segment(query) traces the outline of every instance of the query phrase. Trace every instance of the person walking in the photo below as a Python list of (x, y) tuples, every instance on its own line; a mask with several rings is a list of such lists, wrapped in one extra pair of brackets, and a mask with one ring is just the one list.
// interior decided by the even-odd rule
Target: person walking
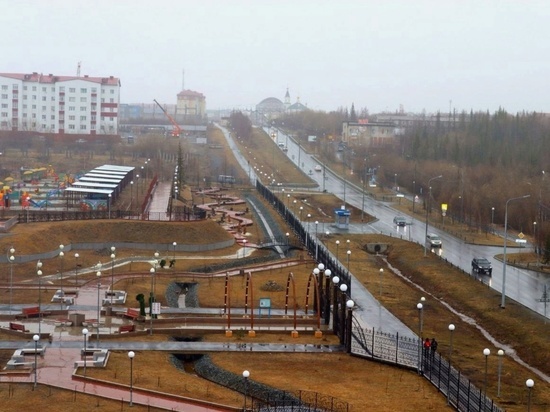
[(437, 350), (438, 344), (438, 343), (435, 338), (432, 338), (431, 343), (430, 341), (430, 345), (431, 355), (433, 359)]

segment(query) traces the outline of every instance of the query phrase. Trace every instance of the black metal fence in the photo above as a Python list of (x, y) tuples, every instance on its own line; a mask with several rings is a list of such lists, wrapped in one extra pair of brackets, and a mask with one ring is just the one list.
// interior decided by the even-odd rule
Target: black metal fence
[(416, 370), (432, 383), (441, 392), (446, 396), (448, 403), (460, 411), (481, 412), (501, 412), (505, 411), (495, 404), (493, 400), (486, 396), (485, 392), (476, 387), (471, 381), (452, 366), (451, 362), (435, 351), (424, 351), (421, 339), (389, 334), (371, 329), (363, 329), (355, 324), (352, 332), (351, 353), (355, 355)]
[(162, 212), (148, 212), (140, 213), (132, 211), (118, 210), (104, 211), (106, 210), (84, 211), (37, 210), (17, 211), (17, 217), (18, 223), (51, 222), (57, 221), (78, 220), (115, 219), (139, 220), (158, 221), (188, 221), (206, 219), (206, 212), (199, 209), (194, 210), (186, 207), (183, 211), (170, 213)]
[(330, 396), (321, 394), (316, 392), (304, 391), (297, 391), (295, 392), (281, 392), (274, 396), (269, 393), (264, 394), (255, 392), (249, 393), (252, 397), (252, 410), (259, 412), (347, 412), (351, 411), (349, 403)]

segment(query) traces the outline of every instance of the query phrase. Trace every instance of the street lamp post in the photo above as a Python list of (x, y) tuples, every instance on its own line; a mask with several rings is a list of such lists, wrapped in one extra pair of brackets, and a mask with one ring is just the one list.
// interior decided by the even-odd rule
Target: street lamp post
[(534, 380), (530, 379), (528, 379), (526, 380), (526, 384), (528, 391), (528, 404), (527, 411), (530, 412), (531, 410), (531, 395), (532, 389), (534, 386)]
[(131, 194), (130, 209), (131, 213), (133, 210), (133, 188), (134, 182), (133, 179), (130, 183), (131, 190)]
[(111, 203), (112, 195), (110, 192), (108, 195), (108, 219), (111, 219)]
[(84, 328), (82, 331), (84, 343), (84, 351), (83, 355), (84, 363), (84, 376), (86, 376), (87, 358), (87, 349), (86, 344), (87, 346), (87, 336), (89, 332), (88, 329)]
[(448, 327), (450, 334), (449, 355), (448, 370), (447, 383), (448, 381), (447, 396), (447, 404), (449, 404), (450, 396), (450, 383), (451, 367), (451, 363), (453, 348), (453, 333), (455, 329), (455, 325), (453, 324), (449, 324)]
[(430, 178), (428, 181), (428, 185), (429, 189), (428, 198), (426, 204), (426, 223), (425, 228), (424, 249), (424, 255), (426, 258), (427, 254), (427, 243), (426, 241), (428, 233), (428, 229), (429, 215), (431, 199), (431, 181), (437, 179), (441, 178), (444, 176), (441, 175)]
[(36, 334), (34, 336), (33, 334), (34, 348), (34, 389), (32, 390), (36, 389), (37, 385), (37, 361), (38, 343), (40, 336)]
[(248, 380), (250, 376), (250, 372), (248, 370), (244, 370), (242, 373), (242, 374), (244, 381), (244, 406), (243, 411), (246, 412), (247, 410), (247, 405), (248, 385)]
[(497, 351), (498, 359), (498, 374), (497, 393), (497, 398), (500, 398), (501, 390), (501, 379), (502, 363), (502, 359), (504, 354), (504, 350), (500, 349)]
[(128, 353), (128, 357), (130, 360), (130, 396), (129, 405), (133, 407), (133, 360), (135, 356), (135, 352), (133, 351), (129, 351)]
[(154, 286), (155, 268), (151, 268), (150, 270), (151, 278), (151, 282), (150, 303), (150, 335), (154, 334), (153, 333), (153, 304), (155, 300), (154, 291)]
[(100, 320), (101, 312), (100, 297), (101, 277), (101, 271), (97, 271), (96, 273), (97, 283), (97, 346), (99, 349), (99, 334)]
[(502, 287), (501, 304), (501, 308), (505, 309), (505, 302), (506, 296), (505, 292), (506, 276), (506, 269), (507, 263), (506, 259), (507, 247), (507, 231), (508, 209), (508, 205), (511, 201), (524, 199), (530, 197), (530, 195), (525, 195), (519, 197), (511, 198), (506, 201), (505, 208), (505, 223), (504, 236), (503, 259), (503, 266)]
[(385, 269), (381, 268), (379, 270), (380, 278), (379, 287), (379, 291), (380, 299), (382, 296), (382, 288), (383, 276), (384, 270)]
[(39, 325), (38, 331), (38, 335), (41, 336), (41, 322), (42, 318), (41, 307), (41, 277), (43, 273), (41, 269), (42, 265), (43, 265), (41, 261), (39, 260), (36, 265), (37, 271), (37, 275), (39, 284), (38, 293), (38, 309), (39, 315), (38, 313), (39, 318), (39, 322), (38, 327)]
[(325, 325), (328, 325), (330, 322), (330, 278), (332, 273), (330, 269), (326, 269), (324, 272), (325, 280), (325, 301), (324, 299), (325, 304), (324, 315), (325, 321)]
[(423, 304), (418, 302), (417, 307), (419, 314), (419, 329), (420, 337), (422, 340), (423, 334)]
[(115, 254), (116, 248), (115, 246), (111, 246), (110, 251), (111, 249), (111, 256), (110, 254), (111, 262), (111, 279), (110, 296), (111, 306), (113, 305), (114, 291), (114, 263), (116, 256)]
[(491, 207), (491, 227), (494, 228), (494, 219), (495, 207)]
[(175, 240), (172, 244), (173, 248), (173, 259), (175, 265), (176, 251), (177, 241), (176, 243)]
[(316, 221), (315, 222), (315, 236), (316, 240), (315, 247), (315, 259), (317, 262), (318, 258), (318, 248), (319, 242), (317, 241), (317, 237), (318, 223), (320, 222)]
[(351, 250), (349, 250), (346, 252), (347, 256), (347, 269), (349, 273), (350, 270), (350, 262)]
[(9, 252), (10, 256), (9, 256), (8, 260), (10, 264), (10, 294), (9, 309), (9, 313), (11, 316), (12, 304), (13, 284), (13, 264), (15, 260), (15, 255), (14, 257), (15, 250), (12, 246), (9, 250)]
[(483, 355), (485, 356), (485, 366), (484, 385), (484, 398), (488, 397), (487, 396), (487, 385), (488, 365), (488, 358), (490, 354), (490, 350), (487, 348), (486, 347), (483, 351)]
[(61, 290), (60, 299), (60, 304), (62, 310), (63, 308), (63, 303), (65, 298), (64, 294), (63, 285), (63, 276), (64, 264), (63, 266), (64, 251), (63, 253), (64, 245), (60, 243), (59, 247), (60, 251), (58, 257), (59, 255), (60, 261), (60, 272), (59, 270), (60, 278), (60, 292)]
[(336, 240), (336, 260), (338, 260), (339, 248), (340, 241), (338, 240)]
[(78, 261), (79, 257), (80, 257), (78, 253), (76, 253), (74, 254), (75, 260), (75, 280), (77, 287), (78, 285)]
[(338, 288), (338, 283), (340, 282), (340, 278), (338, 276), (334, 276), (332, 279), (333, 287), (333, 300), (332, 298), (333, 306), (333, 331), (335, 330), (337, 323), (338, 302), (338, 298), (337, 294)]

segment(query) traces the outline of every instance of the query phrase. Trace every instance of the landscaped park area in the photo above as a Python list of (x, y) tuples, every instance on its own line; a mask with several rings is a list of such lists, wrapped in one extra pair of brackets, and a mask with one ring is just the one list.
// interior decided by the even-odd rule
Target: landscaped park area
[[(287, 244), (298, 245), (296, 236), (277, 213), (249, 186), (232, 185), (221, 190), (206, 189), (199, 171), (185, 192), (189, 202), (208, 211), (206, 220), (179, 222), (112, 219), (32, 223), (23, 221), (0, 235), (4, 261), (0, 266), (0, 393), (3, 411), (36, 409), (52, 411), (125, 410), (240, 410), (251, 407), (256, 390), (274, 388), (304, 399), (322, 399), (342, 411), (451, 410), (444, 396), (414, 369), (402, 368), (347, 354), (330, 328), (316, 318), (313, 290), (307, 283), (317, 263), (301, 247), (285, 249), (284, 256), (260, 245), (266, 236), (252, 205), (257, 203), (287, 237)], [(549, 370), (550, 329), (541, 317), (510, 300), (505, 311), (497, 307), (501, 296), (466, 273), (430, 254), (424, 258), (421, 246), (388, 236), (339, 233), (331, 228), (330, 212), (341, 202), (328, 194), (294, 188), (277, 194), (293, 213), (309, 224), (324, 244), (378, 300), (414, 332), (418, 330), (419, 315), (416, 304), (424, 297), (423, 334), (439, 341), (438, 353), (452, 357), (453, 365), (478, 388), (486, 388), (487, 395), (506, 411), (524, 411), (530, 394), (532, 411), (545, 411), (550, 404)], [(122, 192), (112, 210), (133, 208), (137, 203), (135, 186)], [(368, 253), (366, 243), (387, 243), (387, 254)], [(368, 222), (371, 217), (354, 209), (352, 219)], [(536, 381), (530, 393), (524, 383), (529, 377)], [(30, 210), (16, 207), (8, 212), (24, 215)], [(289, 273), (293, 274), (295, 294), (289, 286)], [(235, 167), (228, 156), (224, 169)], [(468, 233), (485, 240), (488, 234)], [(260, 310), (260, 300), (271, 305)], [(489, 358), (482, 353), (485, 348), (491, 349)], [(506, 355), (496, 355), (502, 347)], [(451, 335), (449, 325), (457, 327)]]

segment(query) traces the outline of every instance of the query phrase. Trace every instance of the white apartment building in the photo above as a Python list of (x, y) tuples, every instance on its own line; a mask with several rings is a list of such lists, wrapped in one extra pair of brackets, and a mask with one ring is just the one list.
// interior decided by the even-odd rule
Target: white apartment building
[(120, 101), (120, 80), (112, 76), (108, 77), (42, 75), (35, 72), (31, 74), (7, 73), (0, 73), (0, 130), (17, 131), (32, 131), (42, 133), (75, 134), (87, 134), (91, 135), (100, 134), (113, 135), (118, 133), (118, 112)]

